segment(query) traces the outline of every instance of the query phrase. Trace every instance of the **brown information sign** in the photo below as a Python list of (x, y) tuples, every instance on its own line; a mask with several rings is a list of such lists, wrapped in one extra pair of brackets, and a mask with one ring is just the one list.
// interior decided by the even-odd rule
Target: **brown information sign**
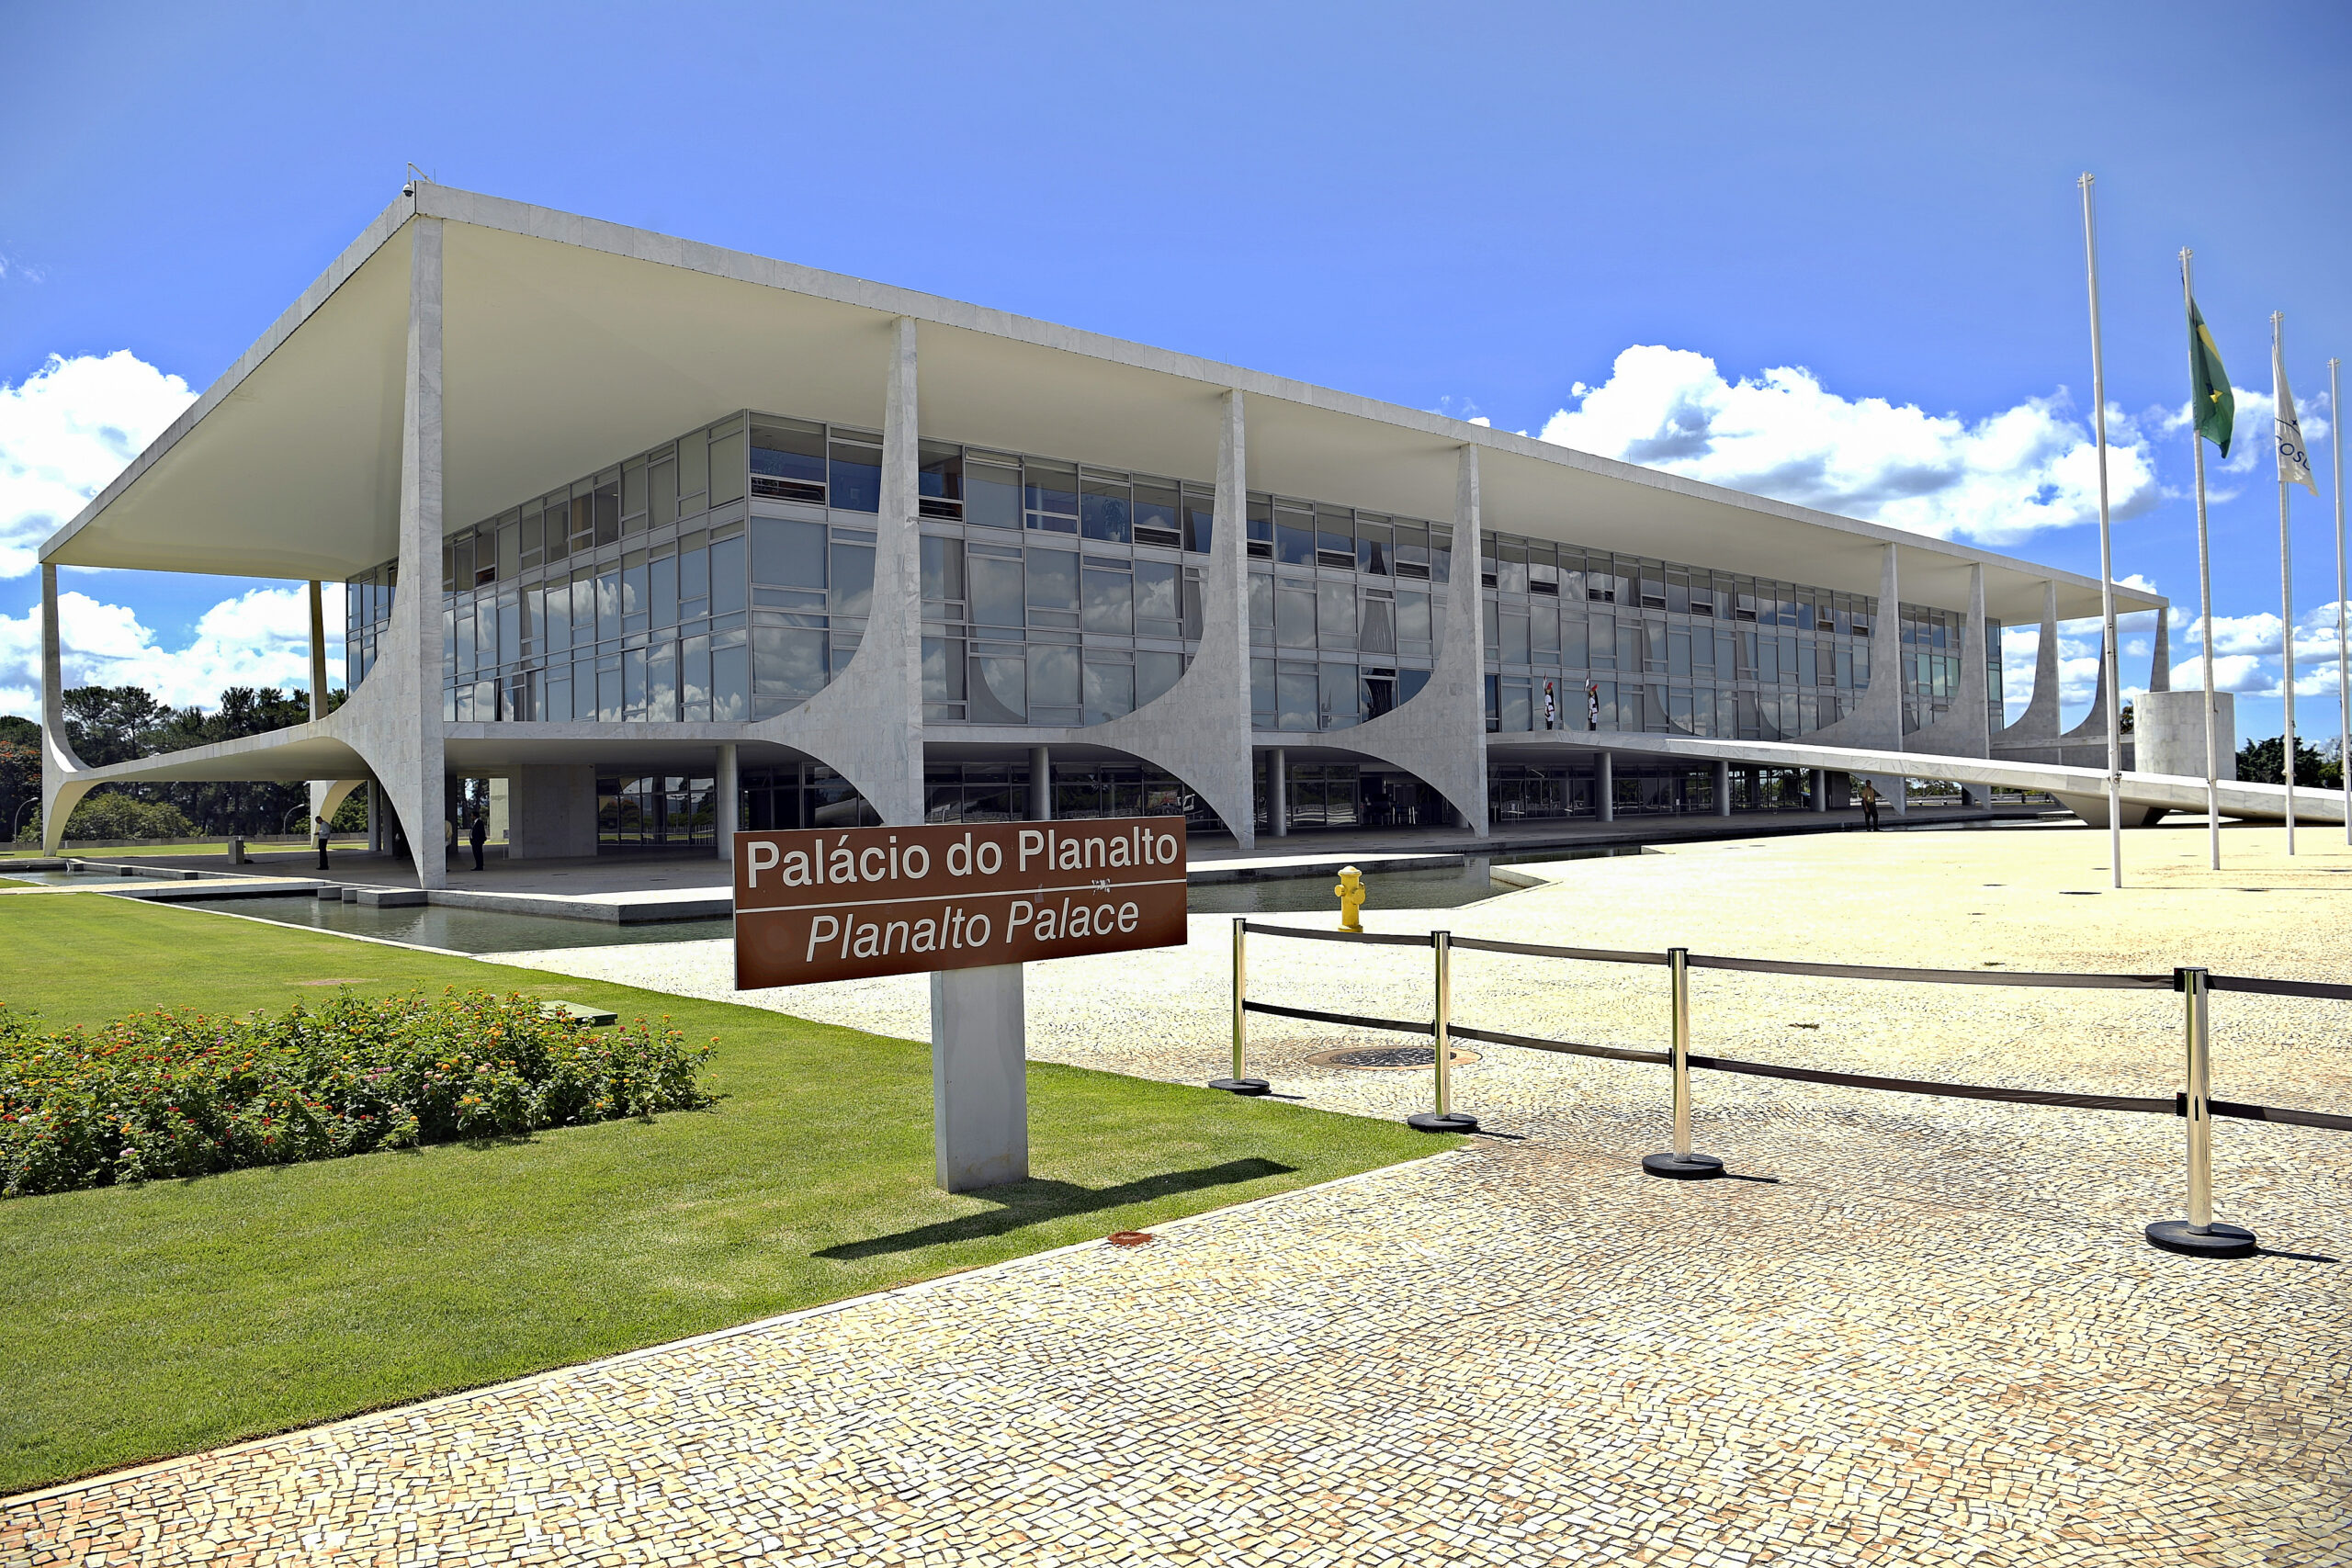
[(1185, 827), (1179, 816), (1045, 823), (1012, 822), (736, 834), (734, 843), (736, 989), (1020, 963), (1185, 943)]

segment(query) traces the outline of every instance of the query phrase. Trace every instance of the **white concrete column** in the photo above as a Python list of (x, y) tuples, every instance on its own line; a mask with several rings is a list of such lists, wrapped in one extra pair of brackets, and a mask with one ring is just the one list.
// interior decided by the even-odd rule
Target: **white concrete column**
[(383, 797), (407, 838), (422, 887), (436, 889), (446, 886), (445, 818), (447, 790), (442, 709), (443, 367), (443, 220), (420, 216), (409, 220), (409, 302), (401, 434), (398, 528), (399, 552), (388, 649), (367, 683), (371, 697), (350, 735), (383, 786)]
[(2054, 581), (2043, 581), (2043, 609), (2032, 689), (2029, 703), (2015, 721), (2005, 728), (2002, 739), (2008, 746), (2041, 748), (2043, 751), (2030, 760), (2055, 761), (2055, 754), (2045, 750), (2056, 740), (2060, 728), (2056, 592)]
[(1953, 714), (1963, 754), (1983, 757), (1990, 756), (1991, 742), (1988, 654), (1999, 651), (1991, 648), (1984, 603), (1984, 569), (1982, 563), (1972, 563), (1961, 674), (1953, 703)]
[(871, 343), (882, 378), (883, 441), (870, 615), (854, 656), (823, 688), (793, 709), (743, 728), (741, 737), (791, 748), (837, 771), (889, 826), (913, 826), (922, 821), (925, 799), (921, 660), (918, 385), (918, 325), (903, 316), (880, 327)]
[(714, 783), (715, 803), (715, 829), (717, 858), (723, 863), (731, 863), (733, 856), (732, 838), (740, 829), (741, 790), (739, 766), (739, 750), (736, 743), (729, 742), (718, 745)]
[(65, 730), (62, 696), (62, 643), (59, 625), (56, 567), (45, 560), (40, 567), (42, 643), (41, 648), (43, 767), (41, 776), (41, 830), (44, 854), (58, 854), (72, 812), (92, 786), (70, 777), (85, 767), (72, 748)]
[(1287, 763), (1285, 748), (1273, 748), (1267, 752), (1267, 816), (1269, 835), (1277, 838), (1288, 837), (1289, 832), (1287, 807)]
[(1028, 794), (1029, 819), (1040, 821), (1053, 820), (1050, 748), (1042, 745), (1033, 747), (1030, 752)]
[(1713, 783), (1713, 812), (1717, 817), (1727, 818), (1732, 815), (1731, 795), (1731, 770), (1728, 761), (1719, 761), (1714, 763)]
[(1596, 753), (1595, 803), (1598, 820), (1605, 822), (1613, 821), (1613, 761), (1612, 753), (1603, 750)]
[(314, 721), (327, 716), (327, 657), (322, 581), (311, 579), (308, 583), (308, 603), (310, 629), (311, 716)]
[(1254, 769), (1250, 764), (1253, 719), (1247, 537), (1248, 449), (1244, 394), (1229, 389), (1221, 400), (1211, 557), (1203, 570), (1203, 639), (1186, 680), (1204, 680), (1212, 715), (1227, 716), (1213, 743), (1238, 755), (1241, 764), (1237, 788), (1227, 784), (1222, 801), (1199, 781), (1194, 783), (1227, 822), (1239, 849), (1253, 849), (1257, 833), (1253, 798)]
[(367, 781), (367, 810), (368, 851), (372, 853), (381, 853), (384, 848), (384, 815), (379, 808), (380, 784), (372, 777)]
[(1828, 811), (1828, 773), (1826, 770), (1817, 769), (1813, 771), (1812, 786), (1812, 807), (1816, 813)]
[(934, 1103), (934, 1139), (937, 1184), (946, 1191), (967, 1191), (1023, 1180), (1029, 1177), (1025, 1072), (1025, 1022), (1022, 964), (933, 972), (930, 976)]

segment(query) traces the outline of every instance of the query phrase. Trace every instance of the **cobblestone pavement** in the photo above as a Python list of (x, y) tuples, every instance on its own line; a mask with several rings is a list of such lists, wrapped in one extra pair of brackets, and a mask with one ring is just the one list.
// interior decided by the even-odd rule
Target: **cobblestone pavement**
[[(2321, 1565), (2352, 1562), (2352, 1139), (2318, 1131), (2223, 1122), (2216, 1134), (2221, 1215), (2256, 1228), (2266, 1254), (2235, 1263), (2190, 1262), (2146, 1247), (2138, 1226), (2179, 1212), (2180, 1124), (2169, 1118), (1994, 1105), (1700, 1074), (1698, 1143), (1749, 1179), (1671, 1184), (1640, 1177), (1636, 1157), (1664, 1145), (1662, 1069), (1484, 1047), (1456, 1093), (1501, 1134), (1451, 1155), (1170, 1225), (1151, 1246), (1068, 1250), (689, 1343), (17, 1499), (0, 1512), (0, 1559), (46, 1562), (1503, 1563)], [(2033, 830), (1736, 845), (1562, 867), (1555, 886), (1417, 920), (1484, 935), (1772, 955), (2145, 972), (2196, 959), (2224, 971), (2347, 980), (2340, 844), (2270, 868), (2258, 830), (2233, 836), (2233, 882), (2161, 859), (2187, 835), (2132, 834), (2126, 847), (2149, 886), (2102, 895), (2104, 835)], [(2168, 995), (1863, 985), (1699, 974), (1699, 1050), (1926, 1077), (2168, 1095), (2178, 1082), (2177, 1000)], [(1207, 921), (1192, 948), (1147, 961), (1033, 968), (1036, 1054), (1194, 1080), (1217, 1070), (1224, 921)], [(1462, 955), (1459, 1015), (1528, 1032), (1655, 1046), (1663, 1025), (1662, 973)], [(2220, 1096), (2352, 1109), (2348, 1006), (2216, 997)], [(1258, 939), (1253, 993), (1408, 1017), (1425, 959)], [(1423, 1103), (1423, 1077), (1308, 1065), (1314, 1052), (1388, 1038), (1263, 1019), (1257, 1067), (1313, 1101), (1392, 1114)], [(535, 961), (694, 989), (692, 944), (549, 954)], [(897, 989), (882, 985), (795, 997), (795, 1010), (910, 1032)]]

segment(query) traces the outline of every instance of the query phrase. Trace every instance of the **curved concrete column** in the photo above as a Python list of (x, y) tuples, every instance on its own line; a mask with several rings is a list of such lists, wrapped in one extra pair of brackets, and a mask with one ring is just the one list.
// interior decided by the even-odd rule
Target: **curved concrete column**
[(851, 783), (890, 827), (920, 824), (924, 809), (920, 620), (910, 607), (920, 603), (918, 336), (915, 321), (901, 316), (891, 325), (886, 375), (883, 454), (871, 614), (857, 649), (845, 670), (815, 694), (787, 712), (747, 728), (746, 738), (781, 744), (816, 758)]
[(1902, 685), (1903, 682), (1897, 547), (1892, 543), (1883, 546), (1882, 581), (1869, 642), (1870, 677), (1851, 714), (1803, 739), (1808, 744), (1903, 750), (1906, 744), (1903, 730)]
[(2056, 597), (2056, 583), (2045, 580), (2043, 586), (2044, 606), (2031, 696), (2024, 711), (1995, 738), (1996, 747), (2005, 750), (2046, 748), (2055, 744), (2059, 734), (2059, 688)]
[(1100, 745), (1124, 750), (1177, 775), (1208, 803), (1244, 849), (1254, 847), (1256, 809), (1252, 757), (1246, 534), (1247, 455), (1243, 394), (1229, 389), (1222, 400), (1211, 552), (1202, 574), (1202, 635), (1193, 661), (1172, 688), (1142, 708), (1100, 725), (1057, 732), (1070, 743)]
[(1949, 713), (1909, 736), (1906, 748), (1936, 755), (1990, 756), (1991, 732), (1986, 653), (1989, 629), (1984, 612), (1983, 565), (1973, 563), (1960, 681)]
[(322, 600), (322, 585), (319, 580), (309, 580), (308, 584), (308, 601), (310, 637), (310, 706), (311, 719), (324, 718), (329, 712), (326, 665), (327, 653)]
[(2170, 666), (2168, 627), (2171, 608), (2167, 605), (2155, 611), (2155, 624), (2154, 632), (2150, 675), (2145, 688), (2150, 694), (2170, 691)]
[(313, 822), (322, 818), (330, 820), (348, 797), (367, 783), (366, 779), (344, 779), (329, 781), (311, 781), (309, 784), (310, 810)]
[(1488, 810), (1481, 578), (1481, 504), (1478, 447), (1466, 444), (1457, 449), (1453, 538), (1445, 624), (1430, 680), (1421, 693), (1387, 714), (1349, 729), (1324, 732), (1324, 743), (1360, 751), (1408, 772), (1440, 792), (1474, 833), (1487, 830)]
[(75, 780), (73, 775), (86, 770), (66, 737), (62, 704), (62, 649), (57, 604), (56, 567), (45, 561), (40, 567), (42, 603), (42, 765), (41, 833), (44, 854), (58, 853), (71, 813), (95, 784)]
[(442, 719), (441, 562), (443, 530), (443, 220), (421, 217), (410, 220), (410, 292), (401, 452), (398, 575), (386, 648), (358, 693), (329, 719), (382, 784), (385, 799), (406, 836), (422, 888), (440, 888), (446, 882), (443, 826), (446, 815), (445, 735)]

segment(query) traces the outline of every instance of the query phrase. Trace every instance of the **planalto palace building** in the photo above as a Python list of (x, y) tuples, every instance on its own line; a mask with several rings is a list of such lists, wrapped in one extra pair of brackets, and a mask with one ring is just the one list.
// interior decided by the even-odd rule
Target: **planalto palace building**
[[(1686, 480), (1505, 432), (934, 297), (421, 182), (406, 189), (180, 420), (43, 548), (50, 844), (85, 790), (112, 778), (311, 779), (335, 799), (362, 782), (411, 840), (441, 838), (467, 780), (499, 780), (516, 859), (724, 841), (738, 828), (1178, 812), (1243, 844), (1303, 828), (1472, 828), (1536, 818), (1817, 807), (1893, 753), (2104, 767), (2103, 742), (2058, 725), (2054, 623), (2098, 613), (2097, 581), (1986, 551)], [(306, 581), (344, 582), (345, 704), (283, 732), (97, 769), (83, 768), (58, 727), (57, 566), (134, 568)], [(2044, 627), (2033, 703), (2004, 725), (1999, 660), (2004, 624)], [(2161, 598), (2119, 587), (2120, 610), (2162, 609)], [(314, 686), (335, 628), (314, 626)]]

